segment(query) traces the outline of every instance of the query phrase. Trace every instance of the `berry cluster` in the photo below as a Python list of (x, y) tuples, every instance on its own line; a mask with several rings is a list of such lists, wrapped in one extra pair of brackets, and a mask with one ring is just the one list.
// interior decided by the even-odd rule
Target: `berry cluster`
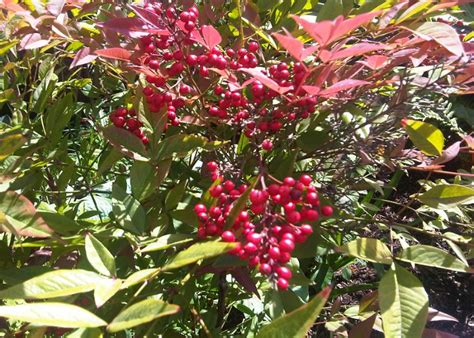
[[(232, 209), (234, 203), (248, 188), (246, 184), (237, 185), (230, 180), (224, 180), (222, 184), (214, 185), (209, 192), (217, 202), (208, 209), (204, 204), (197, 204), (194, 209), (199, 219), (198, 237), (203, 238), (210, 236), (220, 236), (224, 242), (237, 242), (238, 246), (230, 253), (242, 259), (246, 260), (251, 267), (258, 267), (258, 271), (262, 274), (268, 276), (275, 282), (279, 289), (286, 290), (292, 275), (291, 271), (285, 264), (289, 262), (296, 243), (302, 243), (314, 232), (310, 223), (317, 221), (321, 215), (326, 216), (332, 215), (333, 209), (330, 205), (321, 206), (317, 190), (312, 184), (312, 178), (307, 175), (303, 175), (297, 180), (289, 176), (282, 182), (272, 179), (276, 182), (266, 186), (263, 177), (261, 181), (262, 187), (258, 189), (252, 189), (249, 194), (249, 203), (237, 216), (232, 225), (226, 230), (227, 219)], [(218, 165), (214, 162), (208, 162), (207, 167), (213, 174), (218, 176)]]
[(128, 109), (123, 107), (119, 107), (109, 115), (110, 120), (116, 127), (124, 129), (129, 131), (138, 137), (142, 142), (145, 146), (149, 143), (149, 139), (145, 136), (143, 131), (141, 128), (143, 125), (141, 121), (137, 118), (136, 113), (134, 109)]

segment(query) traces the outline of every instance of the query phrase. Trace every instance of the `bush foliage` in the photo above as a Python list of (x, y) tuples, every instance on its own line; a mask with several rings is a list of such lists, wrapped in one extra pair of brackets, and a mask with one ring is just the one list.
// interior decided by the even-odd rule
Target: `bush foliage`
[[(447, 334), (427, 326), (431, 320), (457, 320), (431, 307), (420, 266), (469, 274), (474, 245), (472, 234), (474, 192), (472, 110), (467, 99), (473, 90), (472, 31), (473, 10), (468, 1), (227, 1), (129, 2), (68, 0), (20, 1), (5, 0), (0, 4), (3, 30), (0, 43), (1, 74), (0, 112), (0, 301), (0, 328), (5, 336), (65, 336), (69, 337), (136, 336), (208, 336), (279, 337), (332, 336), (367, 337), (376, 330), (388, 337), (416, 337)], [(371, 272), (369, 280), (358, 280), (358, 270)], [(351, 304), (341, 304), (343, 296), (354, 296)]]

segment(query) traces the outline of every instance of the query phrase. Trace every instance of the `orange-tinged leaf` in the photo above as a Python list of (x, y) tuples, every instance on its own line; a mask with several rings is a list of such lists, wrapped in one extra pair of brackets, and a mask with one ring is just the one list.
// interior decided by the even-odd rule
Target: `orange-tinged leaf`
[(95, 54), (96, 54), (103, 57), (108, 58), (126, 61), (130, 61), (131, 55), (131, 53), (127, 50), (122, 48), (116, 47), (112, 48), (105, 49), (97, 50), (96, 49)]

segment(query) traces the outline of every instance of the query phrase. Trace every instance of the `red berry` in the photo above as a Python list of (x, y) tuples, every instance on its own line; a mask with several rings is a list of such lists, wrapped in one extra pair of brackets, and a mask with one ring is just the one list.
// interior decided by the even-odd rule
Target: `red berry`
[(327, 205), (321, 207), (321, 211), (322, 215), (326, 216), (327, 217), (331, 216), (333, 213), (333, 208), (331, 206)]
[(197, 64), (198, 58), (196, 55), (192, 54), (191, 54), (186, 57), (186, 62), (189, 66), (193, 66)]
[(193, 21), (189, 21), (185, 23), (184, 28), (188, 31), (190, 32), (194, 30), (195, 28), (195, 23)]
[(301, 230), (302, 234), (307, 235), (309, 235), (313, 233), (313, 229), (312, 229), (311, 225), (307, 224), (303, 224), (298, 228)]
[(289, 239), (283, 239), (279, 242), (279, 246), (280, 250), (284, 251), (285, 252), (289, 252), (293, 251), (295, 246), (294, 241), (293, 241)]
[(276, 272), (278, 276), (287, 280), (291, 279), (292, 275), (292, 273), (290, 269), (286, 267), (278, 267), (276, 270)]
[(207, 210), (206, 206), (203, 204), (197, 204), (196, 206), (195, 204), (194, 210), (196, 214), (197, 212), (197, 214), (202, 212), (206, 212)]
[(272, 269), (270, 265), (266, 263), (261, 263), (259, 267), (259, 272), (265, 275), (269, 275), (272, 271)]
[(250, 41), (248, 45), (248, 50), (251, 52), (256, 52), (259, 48), (260, 47), (258, 43), (255, 41)]
[(305, 219), (311, 222), (317, 221), (319, 217), (319, 213), (315, 210), (311, 209), (307, 210), (306, 209), (305, 215)]
[(252, 254), (253, 254), (258, 251), (258, 248), (254, 243), (250, 242), (249, 242), (244, 245), (244, 249), (247, 253)]
[(278, 289), (283, 290), (287, 290), (289, 286), (289, 284), (288, 280), (287, 280), (283, 278), (278, 278), (277, 283), (277, 285)]
[(261, 145), (264, 150), (269, 151), (273, 148), (273, 144), (269, 139), (265, 139), (262, 143)]
[(233, 190), (235, 186), (235, 185), (232, 181), (228, 180), (226, 180), (223, 184), (224, 189), (229, 192)]
[(295, 185), (296, 181), (291, 177), (287, 177), (283, 179), (285, 180), (283, 181), (285, 185), (290, 187)]
[(221, 236), (222, 240), (225, 242), (234, 242), (235, 240), (235, 235), (230, 231), (224, 231)]
[(215, 172), (214, 171), (218, 170), (218, 164), (216, 162), (212, 161), (211, 161), (206, 164), (207, 169), (211, 172)]
[(297, 223), (301, 221), (301, 216), (300, 212), (296, 211), (292, 211), (287, 214), (286, 215), (287, 220), (291, 223)]
[(271, 247), (268, 251), (269, 257), (275, 260), (278, 260), (280, 257), (281, 253), (279, 248), (274, 246), (275, 247)]
[(312, 180), (311, 176), (305, 174), (303, 175), (299, 178), (299, 181), (305, 185), (305, 186), (309, 186), (312, 182)]

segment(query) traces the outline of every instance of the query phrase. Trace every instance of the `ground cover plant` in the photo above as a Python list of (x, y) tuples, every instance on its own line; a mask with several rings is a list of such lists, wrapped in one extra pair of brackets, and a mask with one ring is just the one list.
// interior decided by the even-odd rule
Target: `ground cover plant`
[(474, 80), (472, 25), (474, 10), (469, 1), (222, 1), (102, 1), (68, 0), (22, 1), (5, 0), (0, 3), (2, 26), (0, 45), (1, 70), (0, 117), (0, 330), (4, 336), (127, 337), (228, 337), (443, 337), (472, 336), (472, 287), (474, 175), (474, 149), (472, 92)]

